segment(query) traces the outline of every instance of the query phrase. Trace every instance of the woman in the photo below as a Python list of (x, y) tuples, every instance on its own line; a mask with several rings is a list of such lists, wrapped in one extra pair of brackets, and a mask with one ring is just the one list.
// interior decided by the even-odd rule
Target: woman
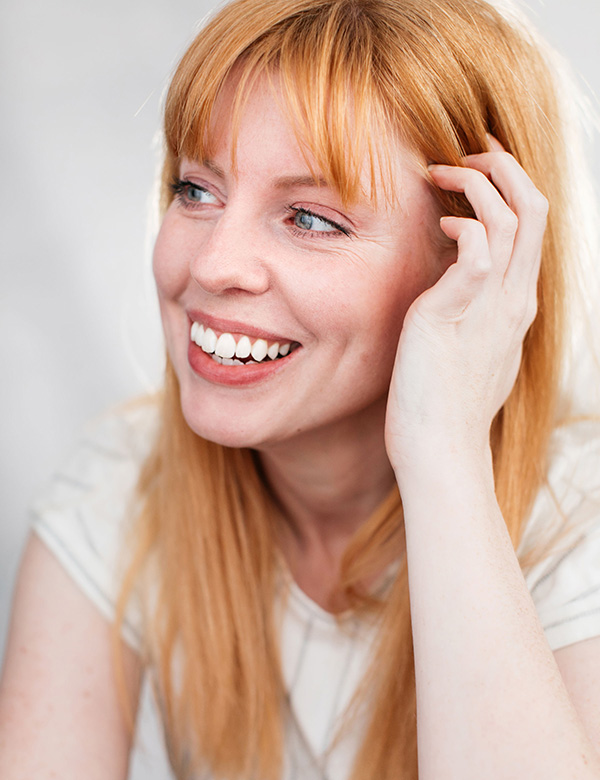
[[(112, 416), (90, 435), (50, 496), (43, 497), (22, 573), (4, 679), (2, 776), (125, 777), (130, 734), (118, 690), (135, 700), (143, 664), (153, 673), (177, 776), (292, 778), (600, 777), (598, 579), (597, 426), (589, 421), (551, 433), (557, 419), (564, 337), (567, 263), (577, 249), (559, 99), (542, 48), (524, 28), (478, 0), (289, 0), (278, 2), (237, 1), (224, 8), (195, 39), (174, 76), (166, 103), (162, 221), (153, 261), (168, 354), (163, 398)], [(118, 615), (124, 639), (120, 684), (114, 684), (106, 624), (62, 570), (48, 547), (106, 616)], [(56, 637), (56, 601), (65, 615)]]

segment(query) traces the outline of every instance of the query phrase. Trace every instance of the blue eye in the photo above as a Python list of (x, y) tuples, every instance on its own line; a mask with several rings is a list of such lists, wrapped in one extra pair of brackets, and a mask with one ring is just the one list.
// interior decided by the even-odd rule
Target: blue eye
[(338, 228), (328, 221), (309, 212), (300, 210), (295, 213), (294, 224), (298, 227), (306, 230), (324, 232), (337, 232)]
[(293, 224), (295, 228), (299, 228), (298, 235), (304, 233), (308, 236), (315, 233), (330, 234), (333, 236), (342, 234), (347, 236), (351, 235), (350, 231), (346, 228), (339, 224), (316, 214), (306, 208), (288, 207), (288, 210), (293, 213)]
[(187, 189), (186, 195), (189, 200), (195, 203), (214, 203), (218, 200), (212, 194), (202, 187), (189, 183), (186, 185)]
[(176, 179), (171, 184), (171, 189), (175, 198), (185, 207), (190, 207), (198, 205), (207, 204), (214, 205), (219, 203), (218, 198), (207, 189), (199, 185), (187, 180)]

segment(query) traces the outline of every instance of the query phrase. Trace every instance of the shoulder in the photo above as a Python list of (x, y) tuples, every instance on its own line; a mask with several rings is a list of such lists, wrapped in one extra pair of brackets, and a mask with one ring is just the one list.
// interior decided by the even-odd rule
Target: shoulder
[(557, 428), (552, 436), (547, 478), (536, 499), (518, 551), (520, 559), (525, 559), (533, 552), (537, 553), (537, 563), (524, 567), (525, 577), (552, 650), (600, 634), (600, 421), (587, 419)]
[[(80, 587), (108, 619), (114, 618), (114, 605), (120, 584), (120, 575), (125, 564), (124, 556), (125, 540), (135, 513), (136, 488), (141, 467), (150, 451), (158, 425), (158, 407), (153, 401), (140, 401), (112, 410), (86, 425), (70, 455), (55, 473), (32, 505), (32, 528)], [(139, 619), (129, 614), (124, 638), (138, 648)]]
[(101, 479), (107, 471), (114, 472), (139, 467), (149, 452), (158, 422), (158, 411), (156, 403), (150, 399), (142, 399), (114, 408), (91, 420), (83, 428), (72, 451), (61, 468), (53, 477), (54, 484), (59, 481), (92, 484)]
[(103, 524), (95, 530), (99, 532), (111, 530), (111, 521), (122, 520), (123, 504), (131, 498), (139, 476), (140, 469), (151, 448), (158, 422), (157, 406), (149, 401), (141, 401), (109, 411), (86, 425), (67, 459), (53, 475), (32, 506), (34, 521), (55, 519), (58, 513), (65, 524), (65, 510), (79, 511), (88, 515), (95, 510), (105, 512)]

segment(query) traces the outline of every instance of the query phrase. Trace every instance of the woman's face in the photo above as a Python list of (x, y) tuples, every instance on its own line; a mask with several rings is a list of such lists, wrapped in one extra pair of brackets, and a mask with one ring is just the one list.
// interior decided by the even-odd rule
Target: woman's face
[[(432, 194), (412, 155), (399, 145), (394, 155), (397, 204), (375, 206), (367, 198), (346, 208), (334, 188), (315, 182), (292, 129), (270, 86), (260, 81), (244, 108), (238, 133), (235, 170), (231, 161), (230, 99), (226, 92), (218, 105), (213, 130), (216, 141), (212, 160), (182, 159), (174, 198), (164, 218), (154, 251), (154, 267), (168, 352), (180, 382), (183, 413), (190, 427), (201, 436), (228, 446), (269, 447), (310, 431), (329, 437), (337, 430), (351, 430), (359, 437), (380, 411), (382, 420), (401, 325), (410, 303), (440, 276), (438, 215)], [(365, 191), (369, 191), (370, 177), (365, 173)]]

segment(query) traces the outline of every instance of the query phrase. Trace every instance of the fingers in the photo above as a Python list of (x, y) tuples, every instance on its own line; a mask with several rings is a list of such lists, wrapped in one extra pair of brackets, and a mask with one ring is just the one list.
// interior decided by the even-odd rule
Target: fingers
[(512, 155), (504, 152), (498, 141), (490, 136), (489, 147), (495, 151), (465, 157), (465, 167), (431, 166), (430, 171), (433, 181), (443, 189), (464, 193), (472, 205), (478, 220), (443, 218), (440, 224), (443, 232), (458, 243), (458, 261), (442, 278), (440, 292), (445, 289), (452, 301), (466, 309), (478, 286), (484, 286), (487, 278), (504, 293), (506, 301), (506, 314), (520, 332), (525, 332), (535, 317), (537, 309), (537, 285), (548, 206), (547, 202)]
[(519, 226), (518, 217), (483, 171), (479, 171), (474, 167), (456, 167), (435, 165), (430, 167), (430, 173), (435, 183), (444, 190), (464, 193), (471, 204), (479, 221), (485, 228), (490, 254), (493, 261), (492, 273), (502, 278), (506, 272), (512, 256), (516, 234)]
[(488, 150), (491, 152), (504, 152), (506, 151), (504, 147), (496, 137), (488, 133), (486, 135), (488, 142)]
[[(496, 151), (465, 157), (465, 168), (455, 168), (447, 166), (433, 166), (430, 170), (433, 180), (444, 189), (464, 192), (471, 203), (479, 220), (485, 225), (494, 269), (503, 276), (508, 286), (522, 287), (524, 283), (530, 288), (536, 285), (548, 207), (548, 203), (512, 155), (502, 151)], [(490, 147), (501, 148), (501, 144), (489, 135)]]
[(515, 237), (512, 255), (506, 273), (508, 283), (517, 282), (525, 276), (530, 281), (537, 279), (543, 238), (548, 210), (548, 203), (513, 156), (503, 151), (465, 157), (465, 162), (469, 167), (483, 174), (495, 187), (512, 212), (517, 216), (518, 226)]
[(448, 237), (457, 242), (458, 250), (457, 261), (449, 267), (438, 282), (427, 293), (428, 301), (435, 311), (450, 319), (459, 319), (464, 313), (481, 288), (486, 282), (492, 267), (486, 232), (482, 223), (472, 219), (453, 217), (443, 217), (440, 222), (441, 229)]

